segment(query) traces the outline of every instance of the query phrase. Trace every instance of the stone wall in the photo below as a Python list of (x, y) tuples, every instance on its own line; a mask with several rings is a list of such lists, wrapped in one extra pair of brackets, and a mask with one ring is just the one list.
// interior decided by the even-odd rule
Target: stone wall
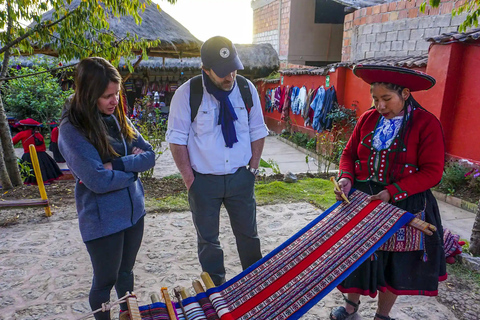
[(464, 0), (457, 1), (453, 0), (442, 0), (439, 7), (434, 9), (428, 6), (424, 14), (418, 9), (424, 0), (413, 0), (388, 3), (358, 10), (345, 16), (342, 52), (342, 61), (355, 61), (367, 58), (378, 58), (388, 56), (396, 56), (419, 55), (427, 53), (430, 45), (424, 38), (458, 30), (456, 29), (465, 19), (464, 15), (452, 17), (451, 12), (454, 7), (458, 7)]

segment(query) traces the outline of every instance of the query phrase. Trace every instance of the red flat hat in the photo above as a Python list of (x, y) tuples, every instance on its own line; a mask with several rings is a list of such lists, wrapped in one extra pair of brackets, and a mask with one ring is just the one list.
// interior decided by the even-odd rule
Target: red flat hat
[(42, 124), (38, 122), (33, 119), (29, 118), (26, 119), (21, 120), (20, 119), (19, 124), (29, 126), (39, 126)]
[(434, 86), (436, 82), (432, 76), (422, 72), (410, 69), (384, 65), (356, 65), (353, 70), (353, 73), (358, 77), (370, 84), (377, 82), (382, 82), (395, 84), (409, 89), (413, 92), (414, 91), (427, 90)]

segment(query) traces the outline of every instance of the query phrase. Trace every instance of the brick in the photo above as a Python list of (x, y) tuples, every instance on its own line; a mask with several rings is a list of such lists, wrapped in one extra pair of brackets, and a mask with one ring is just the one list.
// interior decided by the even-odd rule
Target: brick
[(409, 9), (408, 12), (408, 18), (416, 18), (418, 15), (418, 9), (416, 8), (411, 8), (413, 9)]
[(409, 9), (414, 8), (416, 4), (416, 1), (414, 0), (407, 0), (406, 3), (406, 8)]
[(399, 13), (398, 11), (394, 12), (390, 12), (389, 15), (389, 20), (392, 21), (396, 21), (398, 19)]
[(408, 10), (401, 10), (399, 13), (398, 17), (399, 21), (401, 19), (406, 19), (408, 16)]
[(374, 58), (375, 54), (375, 52), (373, 51), (369, 51), (365, 53), (365, 58)]
[(449, 26), (451, 27), (445, 27), (440, 29), (440, 34), (444, 34), (449, 33), (456, 32), (458, 28), (454, 26)]
[(354, 14), (354, 20), (359, 18), (360, 16), (360, 10), (356, 10), (353, 14)]
[(344, 20), (345, 22), (352, 21), (354, 19), (354, 15), (355, 14), (351, 13), (346, 15)]
[(398, 30), (398, 34), (397, 39), (401, 41), (409, 40), (410, 38), (410, 31), (408, 30), (400, 30), (399, 32)]
[(447, 3), (442, 3), (441, 6), (441, 14), (451, 14), (453, 7), (453, 3), (451, 2)]
[(405, 50), (401, 50), (399, 51), (395, 51), (393, 52), (395, 56), (402, 57), (409, 55), (407, 54), (409, 53)]
[(433, 37), (440, 35), (440, 28), (438, 27), (434, 28), (429, 28), (425, 29), (424, 38)]
[(397, 40), (398, 32), (396, 31), (390, 31), (392, 32), (387, 32), (386, 40), (389, 41), (393, 41)]
[(412, 51), (408, 51), (408, 55), (416, 56), (424, 54), (426, 52), (421, 51), (413, 50)]
[(382, 25), (380, 24), (374, 24), (372, 29), (372, 33), (375, 34), (381, 32), (382, 28)]
[(430, 43), (424, 40), (421, 40), (417, 41), (415, 50), (419, 51), (428, 51), (428, 50)]
[(438, 15), (440, 13), (440, 9), (439, 7), (435, 8), (430, 7), (426, 10), (428, 10), (428, 15)]
[(351, 39), (344, 39), (343, 42), (343, 46), (350, 46), (351, 44)]
[(396, 10), (397, 4), (396, 2), (392, 2), (388, 4), (388, 11), (391, 12)]
[(460, 15), (452, 16), (451, 21), (451, 26), (458, 26), (465, 20), (466, 16), (466, 14), (464, 14)]
[(375, 53), (375, 58), (381, 58), (386, 56), (386, 55), (385, 51), (378, 51), (376, 52)]
[(381, 5), (377, 5), (372, 8), (373, 12), (373, 14), (379, 14), (381, 10)]
[(376, 41), (376, 42), (371, 43), (370, 48), (370, 50), (376, 52), (376, 51), (380, 51), (380, 42)]
[(424, 29), (417, 29), (415, 30), (411, 30), (410, 37), (411, 40), (415, 40), (417, 41), (423, 39), (424, 35)]
[(391, 48), (392, 51), (399, 51), (403, 50), (403, 42), (401, 41), (392, 41)]
[(360, 12), (360, 17), (366, 16), (367, 10), (366, 8), (363, 8), (359, 10)]
[(406, 2), (408, 1), (400, 1), (398, 2), (397, 3), (397, 10), (402, 10), (406, 8)]
[(435, 26), (435, 18), (437, 17), (432, 17), (428, 16), (430, 17), (423, 17), (419, 18), (419, 24), (418, 28), (424, 29), (426, 28), (430, 28)]
[(355, 19), (353, 22), (354, 26), (359, 26), (360, 24), (360, 19)]
[(387, 22), (382, 25), (382, 30), (383, 32), (387, 32), (394, 31), (394, 24), (391, 22)]
[(411, 51), (415, 50), (416, 45), (416, 41), (414, 40), (407, 40), (409, 41), (404, 41), (403, 44), (403, 50)]
[(360, 24), (362, 25), (366, 24), (366, 17), (364, 16), (365, 17), (361, 17), (360, 20)]
[(382, 42), (386, 41), (386, 33), (379, 33), (377, 34), (376, 35), (376, 41), (378, 42)]
[(376, 35), (374, 34), (370, 34), (366, 36), (366, 42), (371, 43), (371, 42), (375, 42), (376, 40)]
[(409, 30), (416, 29), (419, 27), (419, 19), (407, 19), (406, 22), (407, 28), (405, 29), (411, 29)]
[(372, 15), (373, 11), (372, 7), (367, 7), (366, 11), (366, 15), (368, 16)]
[(380, 5), (380, 11), (381, 13), (385, 13), (388, 12), (388, 4), (389, 3)]
[(452, 18), (450, 14), (446, 14), (448, 15), (440, 15), (436, 16), (434, 22), (435, 20), (434, 25), (438, 27), (448, 27), (452, 24), (451, 23)]
[(374, 16), (372, 15), (367, 15), (366, 18), (366, 22), (367, 24), (371, 24), (374, 23)]
[(382, 22), (382, 18), (383, 14), (377, 14), (375, 15), (374, 16), (374, 23), (380, 23)]
[(362, 31), (362, 34), (371, 34), (373, 29), (373, 25), (365, 25)]
[(391, 49), (392, 42), (387, 41), (385, 42), (384, 42), (380, 44), (381, 50), (381, 51), (386, 52), (390, 51)]
[(403, 30), (407, 30), (406, 21), (407, 20), (398, 20), (394, 22), (394, 29), (399, 31)]

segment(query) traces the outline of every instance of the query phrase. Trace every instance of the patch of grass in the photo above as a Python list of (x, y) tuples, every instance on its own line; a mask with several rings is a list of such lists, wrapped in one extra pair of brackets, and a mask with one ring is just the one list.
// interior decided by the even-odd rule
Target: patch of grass
[(182, 179), (182, 177), (180, 173), (176, 173), (168, 176), (166, 176), (161, 179), (169, 180), (178, 179)]
[(256, 201), (258, 205), (262, 205), (282, 203), (301, 202), (306, 201), (322, 209), (327, 209), (336, 202), (334, 194), (332, 190), (331, 182), (327, 180), (312, 178), (307, 178), (294, 183), (288, 183), (281, 181), (276, 181), (268, 183), (258, 183), (255, 188)]
[(163, 198), (153, 199), (146, 199), (145, 204), (149, 211), (160, 212), (175, 212), (190, 211), (188, 200), (188, 192), (182, 192), (178, 194), (173, 196), (168, 196)]
[(480, 292), (480, 273), (477, 273), (471, 270), (470, 270), (463, 265), (459, 263), (456, 263), (452, 264), (447, 264), (447, 272), (449, 275), (453, 275), (458, 278), (466, 281), (471, 282), (472, 286), (471, 287), (471, 291), (476, 293), (479, 294)]

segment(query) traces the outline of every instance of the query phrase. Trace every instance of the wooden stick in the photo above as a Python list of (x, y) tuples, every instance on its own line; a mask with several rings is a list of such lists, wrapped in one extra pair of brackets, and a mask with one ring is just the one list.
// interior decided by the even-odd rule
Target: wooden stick
[(201, 281), (195, 280), (193, 281), (192, 282), (192, 286), (194, 287), (195, 291), (197, 294), (205, 292), (203, 287), (201, 283), (199, 282)]
[(137, 299), (136, 295), (132, 292), (130, 296), (127, 299), (128, 313), (130, 317), (130, 320), (143, 320), (141, 319), (141, 315), (140, 313)]
[(409, 223), (410, 226), (421, 231), (422, 232), (430, 236), (433, 235), (433, 232), (437, 231), (437, 228), (433, 225), (422, 220), (417, 218), (413, 218)]
[[(45, 188), (41, 171), (39, 164), (38, 158), (34, 144), (30, 144), (29, 147), (30, 154), (35, 175), (40, 194), (42, 200), (47, 200), (48, 204), (48, 200)], [(47, 218), (48, 216), (49, 218), (52, 214), (49, 206), (44, 207)]]
[(338, 183), (335, 178), (336, 177), (330, 177), (330, 180), (334, 185), (335, 190), (339, 191), (340, 193), (341, 191), (341, 196), (349, 205), (350, 203), (350, 202), (347, 197), (342, 191), (340, 188), (339, 184)]
[(177, 319), (174, 309), (173, 311), (173, 307), (169, 294), (168, 295), (168, 290), (166, 287), (162, 287), (161, 290), (162, 295), (166, 306), (169, 317), (170, 320), (175, 320)]
[(203, 281), (207, 290), (215, 287), (215, 285), (212, 280), (208, 273), (204, 271), (204, 272), (201, 273), (201, 278)]
[(152, 303), (156, 303), (161, 301), (160, 298), (160, 296), (156, 293), (152, 293), (150, 296), (150, 298), (152, 302)]
[[(189, 319), (183, 305), (182, 298), (183, 297), (182, 292), (186, 295), (185, 288), (178, 286), (174, 288), (174, 293), (179, 305), (186, 320), (190, 320)], [(187, 297), (183, 298), (184, 299)]]

